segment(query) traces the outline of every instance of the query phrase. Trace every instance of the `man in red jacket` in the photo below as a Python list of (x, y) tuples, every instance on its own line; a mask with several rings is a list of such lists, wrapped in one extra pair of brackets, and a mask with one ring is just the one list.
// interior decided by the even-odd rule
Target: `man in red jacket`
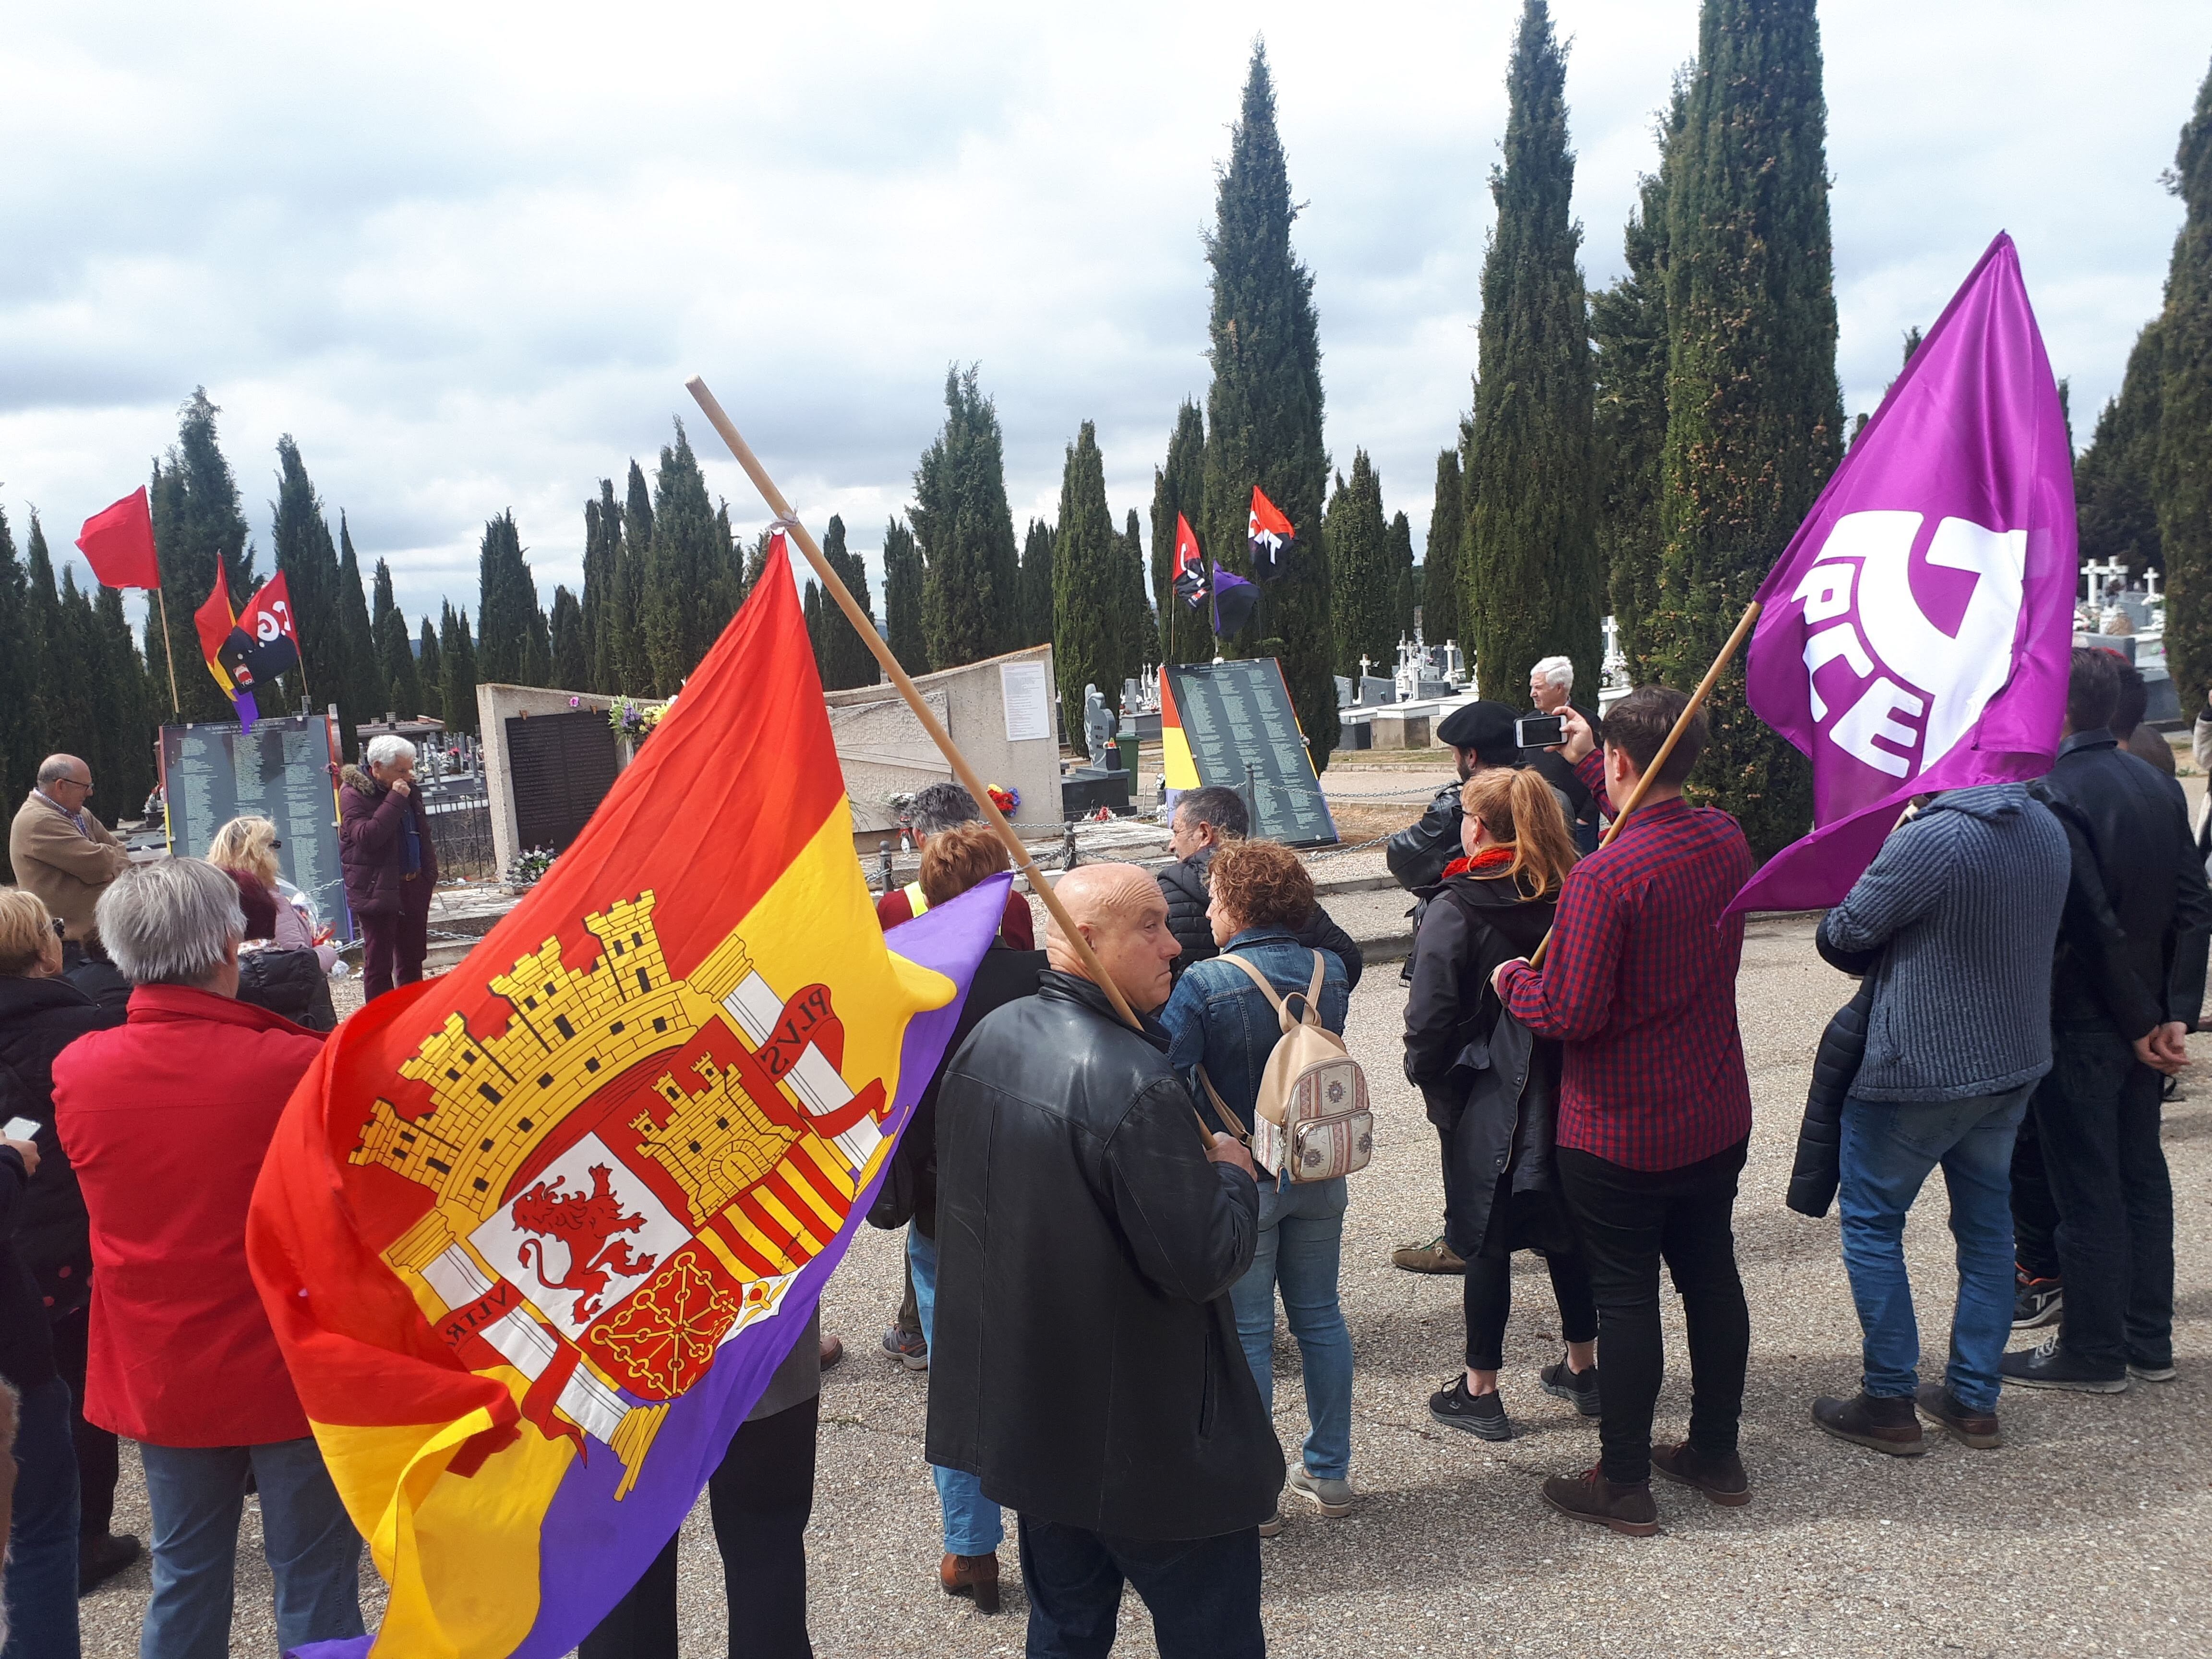
[(126, 872), (100, 897), (96, 920), (107, 954), (134, 986), (125, 1024), (80, 1038), (53, 1063), (56, 1123), (88, 1210), (94, 1273), (85, 1413), (88, 1420), (139, 1443), (153, 1519), (153, 1591), (140, 1646), (141, 1659), (211, 1659), (229, 1652), (237, 1532), (250, 1474), (259, 1492), (265, 1548), (274, 1575), (280, 1649), (362, 1633), (356, 1583), (361, 1542), (322, 1462), (248, 1269), (244, 1234), (252, 1187), (285, 1103), (322, 1039), (272, 1013), (234, 1000), (243, 919), (231, 878), (199, 860), (176, 859)]
[[(1563, 1043), (1555, 1169), (1580, 1237), (1599, 1312), (1602, 1461), (1583, 1476), (1548, 1480), (1543, 1497), (1564, 1514), (1635, 1536), (1656, 1532), (1651, 1468), (1725, 1506), (1748, 1503), (1750, 1491), (1736, 1448), (1749, 1339), (1748, 1313), (1735, 1256), (1731, 1216), (1751, 1126), (1751, 1106), (1735, 994), (1744, 932), (1741, 915), (1723, 915), (1754, 867), (1742, 830), (1729, 814), (1685, 802), (1682, 785), (1706, 742), (1706, 720), (1698, 714), (1610, 842), (1581, 860), (1565, 878), (1543, 969), (1516, 959), (1499, 966), (1492, 981), (1511, 1017), (1538, 1035)], [(1680, 691), (1651, 685), (1632, 691), (1607, 715), (1601, 763), (1585, 720), (1570, 709), (1565, 753), (1611, 817), (1632, 794), (1688, 702)], [(1654, 1449), (1650, 1432), (1663, 1362), (1659, 1296), (1662, 1258), (1684, 1304), (1693, 1389), (1686, 1440)]]

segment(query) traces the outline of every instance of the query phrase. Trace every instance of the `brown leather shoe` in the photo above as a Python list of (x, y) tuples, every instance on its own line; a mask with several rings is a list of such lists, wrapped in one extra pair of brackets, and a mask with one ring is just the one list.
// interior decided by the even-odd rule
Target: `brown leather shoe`
[(1425, 1244), (1408, 1244), (1394, 1249), (1391, 1259), (1394, 1266), (1405, 1271), (1436, 1274), (1463, 1274), (1466, 1269), (1465, 1261), (1446, 1244), (1443, 1235)]
[(1934, 1382), (1920, 1385), (1914, 1400), (1920, 1414), (1950, 1433), (1966, 1446), (1978, 1449), (1996, 1449), (2002, 1444), (1998, 1418), (1995, 1411), (1977, 1412), (1962, 1405), (1944, 1383)]
[(946, 1595), (971, 1595), (980, 1613), (996, 1614), (1000, 1609), (1000, 1568), (997, 1554), (959, 1555), (946, 1553), (941, 1559), (939, 1571), (940, 1583)]
[(1813, 1401), (1812, 1416), (1817, 1425), (1834, 1437), (1893, 1456), (1917, 1456), (1927, 1449), (1911, 1399), (1904, 1397), (1870, 1397), (1863, 1391), (1848, 1401), (1822, 1396)]
[(1546, 1480), (1540, 1491), (1545, 1500), (1562, 1514), (1632, 1536), (1648, 1536), (1657, 1533), (1656, 1509), (1648, 1481), (1632, 1485), (1616, 1484), (1603, 1477), (1601, 1466), (1593, 1468), (1580, 1476), (1559, 1476)]
[(834, 1334), (824, 1334), (820, 1337), (819, 1367), (825, 1371), (839, 1364), (844, 1357), (844, 1347), (841, 1339)]
[(1713, 1504), (1738, 1508), (1750, 1503), (1747, 1477), (1739, 1455), (1733, 1453), (1719, 1455), (1700, 1454), (1687, 1440), (1673, 1448), (1654, 1448), (1650, 1455), (1652, 1465), (1662, 1475), (1675, 1482), (1701, 1490)]

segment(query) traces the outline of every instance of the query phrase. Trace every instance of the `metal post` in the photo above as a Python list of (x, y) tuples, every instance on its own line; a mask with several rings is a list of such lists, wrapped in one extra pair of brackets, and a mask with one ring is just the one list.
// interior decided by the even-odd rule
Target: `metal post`
[(879, 841), (879, 860), (882, 891), (887, 895), (891, 890), (893, 870), (893, 864), (890, 841), (887, 838)]
[(1078, 860), (1077, 845), (1074, 828), (1072, 823), (1064, 827), (1062, 857), (1062, 871), (1075, 869)]

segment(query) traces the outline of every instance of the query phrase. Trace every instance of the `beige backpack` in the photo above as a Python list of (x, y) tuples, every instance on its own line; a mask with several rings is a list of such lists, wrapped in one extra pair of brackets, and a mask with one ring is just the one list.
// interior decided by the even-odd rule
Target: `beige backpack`
[[(1249, 1145), (1255, 1160), (1273, 1176), (1287, 1169), (1292, 1182), (1319, 1182), (1364, 1169), (1372, 1157), (1373, 1124), (1364, 1074), (1339, 1037), (1322, 1024), (1316, 1007), (1326, 964), (1317, 951), (1311, 982), (1303, 993), (1304, 1017), (1293, 1018), (1287, 1003), (1255, 965), (1231, 951), (1220, 958), (1234, 964), (1253, 980), (1277, 1011), (1283, 1035), (1268, 1056), (1260, 1079)], [(1244, 1134), (1244, 1127), (1200, 1068), (1199, 1076), (1217, 1111), (1233, 1133)]]

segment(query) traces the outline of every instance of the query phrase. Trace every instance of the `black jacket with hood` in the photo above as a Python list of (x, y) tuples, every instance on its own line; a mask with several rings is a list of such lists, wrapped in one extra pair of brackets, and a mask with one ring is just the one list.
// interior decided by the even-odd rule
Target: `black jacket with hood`
[[(1161, 869), (1156, 878), (1169, 907), (1169, 928), (1182, 949), (1170, 966), (1177, 980), (1188, 965), (1219, 955), (1207, 914), (1211, 894), (1206, 873), (1216, 848), (1208, 848)], [(1357, 988), (1364, 967), (1364, 956), (1358, 944), (1331, 918), (1324, 908), (1318, 905), (1303, 927), (1293, 931), (1297, 943), (1308, 949), (1331, 951), (1343, 963), (1350, 988)]]

